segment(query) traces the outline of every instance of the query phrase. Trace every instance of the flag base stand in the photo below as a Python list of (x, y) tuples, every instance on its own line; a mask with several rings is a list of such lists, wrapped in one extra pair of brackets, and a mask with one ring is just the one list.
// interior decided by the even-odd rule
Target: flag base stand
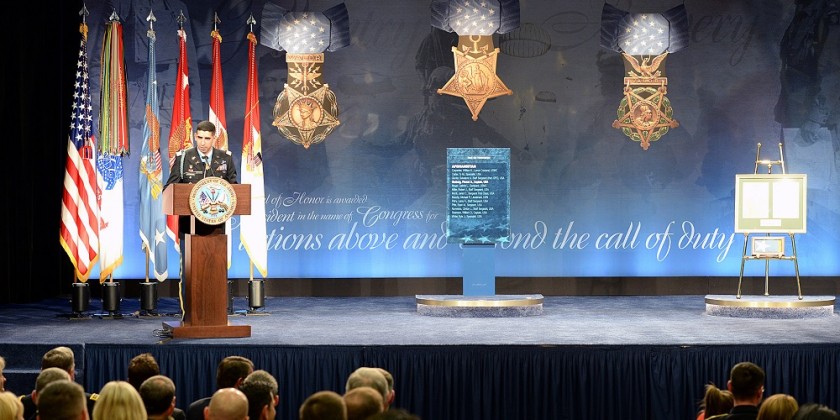
[(253, 279), (248, 281), (249, 291), (248, 300), (249, 310), (244, 310), (236, 311), (236, 314), (248, 316), (267, 316), (271, 314), (264, 311), (260, 311), (265, 305), (265, 297), (264, 280), (260, 279)]
[(121, 300), (120, 295), (120, 283), (118, 282), (109, 281), (109, 282), (102, 283), (102, 311), (104, 312), (93, 314), (101, 319), (120, 319), (124, 318), (126, 314), (119, 313)]
[(71, 301), (70, 299), (71, 307), (71, 314), (61, 314), (60, 317), (64, 317), (72, 320), (83, 319), (91, 319), (91, 316), (85, 313), (89, 310), (90, 298), (90, 288), (88, 283), (76, 282), (72, 284)]

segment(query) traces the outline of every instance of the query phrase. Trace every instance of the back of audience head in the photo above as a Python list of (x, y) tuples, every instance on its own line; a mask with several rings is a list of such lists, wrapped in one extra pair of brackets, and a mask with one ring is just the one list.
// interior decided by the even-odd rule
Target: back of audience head
[(367, 420), (420, 420), (420, 417), (413, 414), (406, 410), (402, 409), (390, 409), (382, 412), (369, 417)]
[(248, 400), (244, 393), (235, 388), (229, 387), (217, 390), (213, 395), (208, 406), (204, 410), (204, 414), (205, 420), (247, 420), (249, 407)]
[(89, 418), (89, 414), (87, 408), (87, 403), (84, 389), (78, 384), (69, 380), (60, 380), (48, 384), (40, 393), (38, 397), (38, 409), (37, 420), (75, 420), (80, 419), (85, 420)]
[(142, 353), (132, 358), (129, 363), (128, 368), (128, 376), (127, 380), (134, 388), (139, 390), (142, 383), (149, 378), (160, 374), (160, 368), (154, 356), (150, 353)]
[(799, 406), (795, 398), (790, 395), (784, 394), (774, 394), (765, 399), (760, 406), (756, 420), (790, 420), (798, 410)]
[(765, 373), (762, 368), (751, 362), (742, 362), (733, 366), (730, 373), (730, 378), (728, 382), (728, 389), (733, 395), (735, 401), (735, 405), (753, 405), (757, 406), (761, 400), (764, 390)]
[(824, 405), (815, 403), (808, 403), (801, 406), (793, 417), (793, 420), (840, 420), (840, 415), (832, 409)]
[(704, 417), (707, 418), (716, 415), (729, 413), (734, 405), (734, 401), (732, 393), (727, 390), (722, 390), (713, 384), (707, 384), (705, 388), (705, 393), (701, 404), (701, 408), (705, 413)]
[(5, 359), (1, 356), (0, 357), (0, 391), (5, 391), (5, 385), (6, 379), (3, 372), (5, 368), (6, 364), (6, 363)]
[(347, 420), (347, 408), (341, 395), (332, 391), (320, 391), (311, 395), (304, 401), (299, 410), (299, 420)]
[[(345, 392), (349, 392), (353, 389), (361, 387), (369, 387), (379, 392), (382, 397), (383, 402), (387, 400), (389, 395), (388, 389), (387, 380), (378, 368), (366, 367), (361, 367), (357, 369), (348, 377), (345, 388)], [(384, 402), (382, 407), (385, 407)]]
[(143, 401), (138, 392), (132, 385), (125, 381), (112, 381), (105, 384), (99, 393), (98, 398), (94, 406), (92, 416), (93, 420), (147, 420), (147, 413)]
[(364, 420), (373, 415), (384, 411), (384, 405), (382, 395), (374, 389), (369, 387), (357, 387), (345, 393), (343, 397), (347, 410), (347, 416), (348, 420)]
[(75, 380), (75, 362), (73, 350), (68, 347), (63, 346), (59, 346), (48, 351), (43, 355), (41, 363), (41, 370), (51, 367), (58, 367), (68, 372), (71, 376), (71, 380)]
[(3, 391), (0, 394), (0, 419), (5, 420), (23, 420), (23, 414), (24, 408), (19, 398), (11, 392)]
[(154, 375), (143, 382), (139, 387), (138, 391), (146, 410), (149, 419), (166, 419), (171, 415), (174, 410), (176, 397), (175, 396), (176, 389), (173, 381), (168, 377), (161, 375)]
[(278, 390), (278, 386), (275, 378), (267, 372), (263, 370), (258, 370), (247, 376), (238, 389), (247, 397), (248, 403), (248, 416), (250, 420), (259, 420), (274, 419), (276, 415), (276, 406), (279, 399), (277, 395)]
[(244, 357), (238, 356), (228, 356), (219, 363), (216, 374), (216, 381), (217, 389), (230, 388), (237, 388), (245, 378), (254, 371), (254, 365), (252, 361)]
[(386, 379), (387, 386), (388, 392), (385, 402), (386, 411), (390, 405), (394, 402), (395, 398), (394, 379), (392, 374), (386, 370), (382, 368), (377, 368), (383, 375)]
[(37, 404), (38, 395), (46, 386), (53, 382), (61, 380), (72, 380), (68, 372), (58, 367), (52, 367), (41, 370), (36, 379), (35, 388), (33, 395), (33, 401)]

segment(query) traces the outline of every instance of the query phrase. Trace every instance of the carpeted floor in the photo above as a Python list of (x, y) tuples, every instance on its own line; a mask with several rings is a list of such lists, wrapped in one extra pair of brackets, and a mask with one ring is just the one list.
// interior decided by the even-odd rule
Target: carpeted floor
[[(706, 315), (704, 296), (679, 296), (595, 297), (545, 297), (543, 315), (511, 318), (447, 318), (418, 315), (415, 297), (313, 298), (266, 298), (264, 307), (258, 310), (259, 315), (236, 315), (228, 317), (231, 322), (252, 325), (252, 336), (247, 338), (201, 339), (201, 343), (296, 345), (463, 345), (468, 344), (507, 345), (684, 345), (840, 343), (840, 318), (836, 312), (830, 317), (802, 319), (763, 319), (722, 317)], [(80, 319), (70, 318), (70, 300), (58, 299), (33, 304), (0, 306), (0, 336), (5, 344), (98, 343), (131, 344), (179, 343), (194, 342), (198, 339), (169, 339), (159, 335), (163, 322), (177, 320), (178, 300), (166, 298), (159, 301), (158, 316), (137, 316), (139, 301), (125, 298), (120, 305), (121, 319), (101, 314), (101, 303), (92, 298), (89, 311)], [(243, 313), (248, 301), (237, 297), (233, 309)]]

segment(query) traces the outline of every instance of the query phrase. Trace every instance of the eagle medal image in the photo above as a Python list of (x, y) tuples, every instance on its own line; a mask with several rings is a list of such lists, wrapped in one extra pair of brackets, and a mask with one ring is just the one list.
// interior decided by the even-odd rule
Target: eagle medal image
[(200, 221), (209, 225), (217, 225), (225, 223), (234, 213), (237, 203), (237, 199), (233, 188), (230, 183), (223, 179), (218, 177), (208, 177), (201, 180), (195, 184), (190, 193), (189, 202), (191, 213)]

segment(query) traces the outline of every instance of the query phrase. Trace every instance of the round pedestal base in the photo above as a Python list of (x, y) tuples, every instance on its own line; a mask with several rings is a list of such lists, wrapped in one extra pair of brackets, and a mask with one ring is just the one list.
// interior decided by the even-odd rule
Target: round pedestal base
[(417, 311), (420, 315), (445, 317), (520, 317), (541, 315), (543, 311), (543, 295), (503, 295), (481, 296), (447, 295), (416, 295)]
[(784, 296), (742, 295), (740, 299), (733, 295), (706, 295), (706, 315), (749, 318), (788, 319), (828, 317), (834, 314), (835, 296), (805, 296), (801, 299), (796, 295)]

